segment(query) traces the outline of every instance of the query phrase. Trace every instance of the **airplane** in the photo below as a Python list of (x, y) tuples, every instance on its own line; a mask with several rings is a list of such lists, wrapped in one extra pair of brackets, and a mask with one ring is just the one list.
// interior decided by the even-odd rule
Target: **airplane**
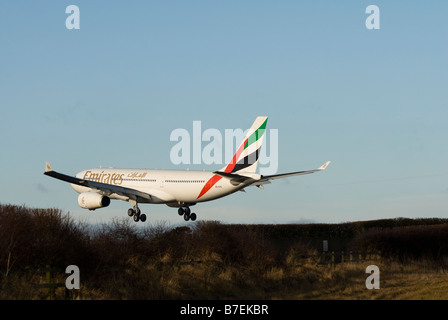
[(158, 204), (164, 204), (170, 207), (178, 208), (178, 214), (183, 217), (185, 221), (195, 221), (198, 216), (189, 209), (198, 203), (213, 200), (227, 196), (250, 186), (256, 186), (261, 189), (272, 180), (299, 175), (309, 174), (324, 170), (330, 164), (330, 160), (317, 169), (270, 175), (261, 175), (256, 172), (260, 150), (262, 145), (268, 117), (264, 116), (258, 116), (252, 125), (229, 163), (223, 168), (217, 171), (169, 170), (133, 169), (99, 168), (85, 170), (80, 172), (74, 177), (54, 171), (48, 162), (46, 162), (45, 175), (70, 183), (73, 189), (79, 194), (78, 199), (79, 206), (86, 209), (93, 210), (109, 206), (111, 199), (126, 201), (130, 203), (133, 207), (128, 210), (128, 214), (135, 222), (146, 221), (146, 215), (142, 213), (138, 205), (143, 203)]

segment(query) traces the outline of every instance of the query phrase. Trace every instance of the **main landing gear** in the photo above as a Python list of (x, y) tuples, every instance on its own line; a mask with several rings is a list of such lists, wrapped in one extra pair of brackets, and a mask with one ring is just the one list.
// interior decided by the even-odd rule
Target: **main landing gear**
[(134, 221), (137, 222), (139, 221), (144, 222), (146, 221), (146, 215), (141, 213), (141, 212), (137, 205), (135, 205), (134, 208), (132, 208), (128, 209), (128, 215), (133, 218)]
[[(137, 201), (133, 200), (129, 200), (129, 201), (133, 207), (133, 208), (128, 209), (128, 216), (133, 217), (134, 222), (142, 221), (140, 222), (145, 222), (147, 217), (146, 216), (146, 215), (141, 213), (141, 211), (138, 206)], [(187, 206), (183, 207), (179, 207), (178, 210), (178, 215), (183, 216), (185, 221), (194, 221), (198, 218), (196, 214), (191, 212), (190, 208)]]
[(195, 213), (191, 213), (189, 206), (184, 208), (181, 207), (178, 209), (178, 213), (181, 217), (183, 215), (185, 221), (190, 221), (188, 220), (195, 221), (197, 217)]

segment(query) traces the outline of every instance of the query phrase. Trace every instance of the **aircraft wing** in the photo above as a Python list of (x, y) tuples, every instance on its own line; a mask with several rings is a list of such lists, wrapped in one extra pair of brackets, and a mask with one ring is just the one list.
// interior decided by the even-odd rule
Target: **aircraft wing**
[(233, 184), (237, 185), (243, 183), (247, 186), (256, 186), (260, 188), (265, 184), (271, 183), (270, 180), (273, 180), (292, 176), (310, 174), (316, 172), (325, 170), (330, 163), (330, 160), (317, 169), (310, 170), (304, 171), (300, 171), (287, 173), (272, 175), (255, 177), (239, 175), (240, 174), (227, 173), (218, 171), (214, 172), (214, 173), (230, 180)]
[(257, 181), (253, 184), (257, 184), (260, 181), (267, 181), (277, 179), (284, 178), (297, 175), (311, 174), (312, 173), (325, 170), (326, 168), (330, 163), (330, 161), (327, 161), (327, 162), (317, 169), (310, 170), (304, 171), (300, 171), (288, 173), (265, 176), (262, 176), (260, 180)]
[(44, 174), (51, 177), (74, 184), (82, 186), (87, 187), (101, 191), (105, 195), (110, 195), (114, 193), (122, 196), (129, 197), (130, 199), (138, 201), (138, 198), (144, 198), (142, 199), (152, 200), (153, 196), (147, 193), (139, 191), (134, 189), (108, 184), (87, 180), (59, 173), (53, 170), (48, 162), (46, 162), (46, 168)]

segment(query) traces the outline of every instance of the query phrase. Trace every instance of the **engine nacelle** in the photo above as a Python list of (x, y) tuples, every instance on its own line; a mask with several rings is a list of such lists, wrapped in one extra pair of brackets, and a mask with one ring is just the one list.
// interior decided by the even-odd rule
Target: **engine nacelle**
[(107, 207), (110, 203), (110, 198), (106, 196), (104, 196), (94, 192), (85, 192), (78, 195), (78, 203), (80, 207), (85, 208), (90, 210), (94, 210), (98, 208)]

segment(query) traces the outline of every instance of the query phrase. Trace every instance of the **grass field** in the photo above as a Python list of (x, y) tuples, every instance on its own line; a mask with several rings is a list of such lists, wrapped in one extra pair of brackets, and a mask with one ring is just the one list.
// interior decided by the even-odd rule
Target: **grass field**
[(359, 263), (341, 265), (337, 265), (330, 273), (329, 280), (320, 282), (307, 291), (293, 294), (289, 297), (282, 297), (282, 299), (338, 299), (389, 300), (431, 300), (448, 299), (448, 276), (447, 271), (424, 267), (414, 264), (405, 266), (399, 263), (394, 262), (378, 263), (380, 271), (380, 289), (366, 289), (365, 281), (368, 276), (365, 272), (365, 264)]
[[(367, 264), (358, 262), (338, 264), (333, 267), (310, 265), (287, 269), (274, 267), (263, 272), (258, 272), (227, 266), (216, 272), (211, 264), (189, 265), (162, 267), (154, 265), (146, 265), (139, 270), (118, 272), (98, 285), (96, 280), (81, 281), (81, 289), (72, 291), (70, 299), (102, 299), (192, 299), (196, 300), (215, 299), (235, 299), (239, 300), (250, 299), (301, 300), (318, 299), (333, 300), (346, 299), (405, 300), (448, 299), (448, 275), (446, 270), (438, 270), (431, 266), (414, 264), (405, 266), (395, 262), (381, 262), (377, 264), (380, 270), (380, 289), (367, 289), (365, 283), (368, 276), (365, 272)], [(47, 289), (38, 288), (34, 285), (45, 283), (45, 276), (29, 273), (21, 275), (10, 275), (6, 282), (2, 281), (1, 299), (65, 299), (65, 288), (57, 288), (51, 296), (47, 293)], [(53, 277), (54, 282), (64, 283), (66, 275), (61, 273)]]
[[(93, 228), (72, 220), (57, 209), (35, 209), (13, 206), (0, 206), (0, 299), (71, 299), (94, 300), (125, 299), (239, 299), (335, 300), (344, 299), (414, 300), (427, 299), (448, 299), (448, 224), (444, 219), (399, 220), (329, 225), (277, 225), (269, 226), (225, 225), (218, 222), (200, 222), (188, 227), (174, 228), (161, 224), (138, 228), (129, 219)], [(346, 250), (376, 251), (376, 255), (367, 260), (338, 263), (341, 259), (335, 259), (335, 264), (322, 263), (320, 250), (321, 238), (330, 240), (330, 246)], [(65, 267), (74, 264), (80, 268), (81, 290), (65, 291)], [(367, 265), (378, 265), (380, 273), (380, 289), (366, 289)], [(51, 289), (38, 287), (50, 283), (60, 283), (62, 287)], [(52, 267), (51, 280), (45, 270), (46, 266)]]

